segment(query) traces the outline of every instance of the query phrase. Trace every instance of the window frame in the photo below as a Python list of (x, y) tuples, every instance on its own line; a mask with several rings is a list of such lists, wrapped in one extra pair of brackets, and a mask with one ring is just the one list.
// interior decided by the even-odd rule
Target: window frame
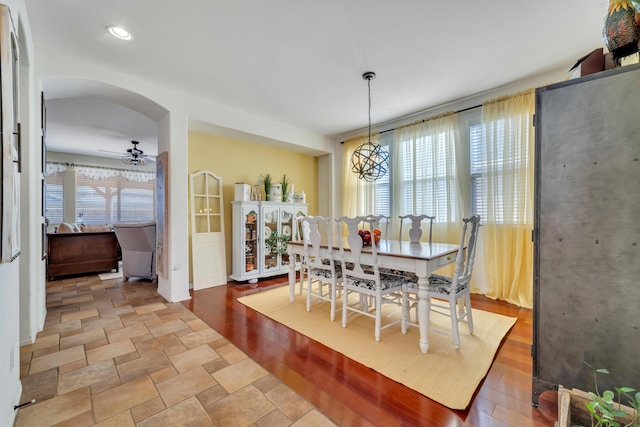
[[(75, 171), (75, 199), (74, 203), (77, 217), (77, 222), (89, 225), (112, 224), (118, 222), (134, 222), (155, 220), (155, 203), (156, 179), (145, 182), (138, 182), (130, 181), (119, 173), (119, 168), (99, 168), (102, 169), (112, 170), (116, 175), (104, 179), (96, 180), (86, 176), (82, 172)], [(139, 208), (133, 207), (132, 211), (141, 210), (147, 212), (147, 215), (126, 215), (123, 211), (122, 193), (130, 190), (141, 190), (142, 194), (132, 197), (142, 199), (150, 197), (151, 204)], [(92, 214), (86, 215), (88, 210), (99, 214), (100, 209), (104, 209), (104, 215), (102, 216)], [(97, 204), (93, 207), (89, 206), (92, 201)], [(100, 191), (105, 198), (100, 200)], [(91, 166), (84, 166), (84, 168), (94, 168)], [(91, 194), (92, 187), (95, 194)], [(145, 193), (150, 191), (150, 195)]]

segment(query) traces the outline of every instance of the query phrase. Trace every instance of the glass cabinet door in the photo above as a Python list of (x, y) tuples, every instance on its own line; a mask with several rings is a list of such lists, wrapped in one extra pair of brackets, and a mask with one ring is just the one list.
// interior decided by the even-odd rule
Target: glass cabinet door
[(281, 237), (278, 243), (278, 249), (281, 258), (280, 261), (282, 266), (289, 265), (289, 256), (287, 253), (287, 242), (291, 240), (294, 233), (295, 233), (294, 229), (296, 225), (294, 214), (294, 209), (290, 207), (282, 207), (280, 211)]
[(249, 274), (258, 271), (258, 246), (260, 241), (258, 238), (258, 211), (256, 207), (248, 207), (244, 210), (245, 232), (244, 236), (245, 248), (245, 272)]
[(263, 232), (264, 256), (263, 263), (265, 270), (274, 269), (279, 267), (278, 257), (279, 225), (279, 212), (278, 208), (265, 207), (263, 211), (263, 219), (264, 223)]

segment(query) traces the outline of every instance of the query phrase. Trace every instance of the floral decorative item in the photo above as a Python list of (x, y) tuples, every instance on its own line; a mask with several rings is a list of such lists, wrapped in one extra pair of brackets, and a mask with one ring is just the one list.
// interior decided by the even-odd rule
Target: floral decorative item
[(638, 52), (638, 45), (640, 34), (636, 20), (636, 9), (630, 0), (610, 0), (610, 3), (603, 30), (603, 37), (606, 45), (611, 53), (616, 64), (619, 65), (621, 58)]

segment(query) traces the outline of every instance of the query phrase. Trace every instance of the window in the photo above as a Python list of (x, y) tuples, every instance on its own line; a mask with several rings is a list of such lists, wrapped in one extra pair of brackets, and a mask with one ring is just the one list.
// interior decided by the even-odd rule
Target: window
[(115, 169), (82, 166), (76, 168), (76, 210), (78, 217), (77, 221), (87, 224), (112, 224), (118, 222), (150, 221), (154, 219), (155, 187), (155, 172), (132, 172)]
[(397, 182), (392, 183), (392, 189), (397, 192), (391, 196), (395, 203), (394, 217), (410, 214), (421, 215), (435, 215), (435, 223), (450, 224), (456, 223), (460, 217), (459, 184), (458, 167), (456, 163), (459, 155), (458, 151), (460, 143), (457, 113), (445, 113), (443, 115), (395, 129), (393, 152), (396, 156), (392, 163), (397, 169), (392, 176)]
[(45, 178), (45, 217), (51, 224), (58, 224), (64, 221), (64, 178), (65, 174), (64, 169), (55, 171), (49, 167), (47, 163), (47, 172)]
[(445, 131), (434, 135), (427, 135), (415, 139), (399, 141), (400, 146), (398, 152), (400, 156), (401, 201), (399, 215), (416, 214), (436, 215), (436, 222), (456, 221), (455, 214), (457, 210), (457, 202), (456, 197), (450, 197), (450, 192), (456, 188), (455, 177), (455, 165), (451, 162), (447, 162), (446, 156), (448, 152)]
[(149, 182), (137, 188), (132, 185), (128, 185), (121, 189), (120, 196), (120, 200), (119, 221), (126, 222), (153, 220), (154, 218), (155, 180), (149, 187)]
[[(418, 214), (436, 215), (436, 221), (446, 224), (456, 223), (460, 215), (460, 206), (458, 190), (459, 184), (456, 150), (460, 144), (457, 117), (454, 113), (447, 113), (439, 117), (378, 134), (378, 144), (390, 152), (389, 172), (375, 182), (359, 181), (355, 184), (349, 182), (345, 184), (345, 193), (350, 191), (357, 200), (345, 199), (345, 213), (349, 215), (363, 215), (372, 214), (393, 217), (409, 214)], [(345, 163), (345, 172), (352, 175), (351, 168)], [(353, 138), (352, 143), (358, 142)]]
[[(360, 205), (367, 207), (364, 211), (374, 215), (378, 215), (391, 216), (391, 210), (390, 180), (391, 170), (391, 159), (389, 159), (390, 164), (389, 169), (384, 176), (373, 182), (369, 182), (363, 181), (363, 187), (368, 190), (359, 192), (359, 195), (362, 199)], [(383, 151), (389, 152), (389, 144), (392, 139), (392, 135), (380, 135), (379, 143)]]
[(459, 123), (457, 114), (438, 117), (380, 134), (380, 144), (390, 148), (390, 169), (388, 175), (373, 183), (363, 184), (358, 195), (359, 211), (392, 216), (411, 214), (422, 214), (435, 215), (438, 223), (457, 223), (461, 215), (479, 214), (484, 222), (491, 218), (492, 222), (520, 224), (528, 222), (528, 216), (523, 217), (521, 205), (526, 205), (530, 185), (525, 172), (531, 169), (531, 160), (527, 143), (531, 136), (526, 124), (529, 116), (516, 114), (499, 116), (484, 122), (479, 109), (464, 115)]
[(482, 219), (487, 219), (487, 187), (488, 183), (487, 178), (487, 166), (486, 153), (484, 149), (484, 142), (482, 130), (482, 125), (479, 123), (469, 125), (470, 161), (471, 187), (471, 197), (472, 213), (480, 215)]
[[(512, 128), (517, 120), (502, 119), (485, 123), (473, 124), (469, 126), (470, 152), (471, 192), (472, 212), (481, 216), (484, 220), (489, 218), (488, 203), (490, 197), (492, 201), (492, 213), (496, 223), (512, 223), (517, 224), (522, 222), (520, 211), (517, 207), (525, 197), (529, 183), (522, 178), (527, 176), (522, 172), (527, 170), (531, 167), (529, 151), (525, 149), (518, 149), (517, 145), (508, 147), (506, 141), (505, 126)], [(495, 181), (494, 188), (489, 189), (489, 166), (498, 177)], [(493, 135), (494, 144), (489, 144), (484, 128)], [(508, 186), (510, 195), (508, 199), (505, 195)], [(528, 133), (525, 128), (525, 139), (528, 139)]]

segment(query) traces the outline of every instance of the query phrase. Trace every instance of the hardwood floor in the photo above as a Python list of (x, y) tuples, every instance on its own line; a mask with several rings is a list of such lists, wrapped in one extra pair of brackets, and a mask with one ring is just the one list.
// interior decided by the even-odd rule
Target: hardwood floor
[(519, 318), (503, 342), (488, 374), (478, 389), (467, 411), (451, 410), (402, 385), (391, 380), (360, 364), (236, 302), (238, 297), (286, 284), (286, 275), (251, 284), (237, 284), (233, 282), (223, 286), (192, 292), (192, 299), (183, 303), (204, 321), (269, 371), (301, 395), (339, 425), (344, 426), (536, 426), (552, 426), (557, 417), (557, 400), (555, 392), (545, 392), (540, 398), (538, 408), (531, 406), (532, 362), (530, 352), (532, 337), (532, 311), (477, 295), (472, 295), (472, 307)]

